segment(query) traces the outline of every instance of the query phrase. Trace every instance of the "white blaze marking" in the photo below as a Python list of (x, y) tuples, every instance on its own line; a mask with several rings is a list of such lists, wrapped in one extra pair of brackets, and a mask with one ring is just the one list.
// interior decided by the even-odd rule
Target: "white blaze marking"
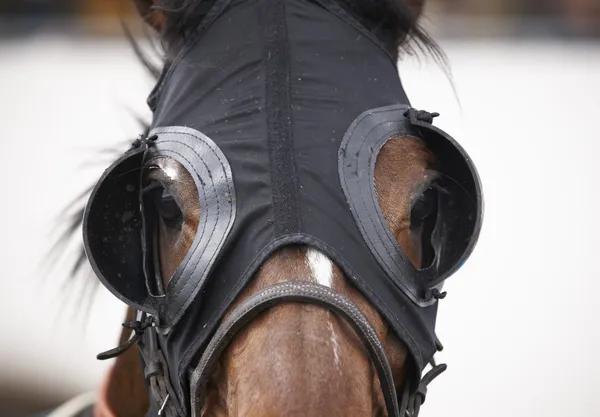
[(311, 269), (313, 276), (319, 284), (331, 288), (332, 286), (332, 279), (333, 269), (332, 264), (329, 258), (321, 252), (315, 249), (309, 248), (306, 255), (308, 263)]
[[(307, 262), (311, 270), (313, 278), (320, 284), (327, 287), (332, 288), (333, 272), (333, 266), (331, 260), (321, 252), (313, 248), (309, 248), (306, 254)], [(330, 341), (333, 347), (334, 363), (339, 370), (340, 364), (340, 347), (336, 337), (333, 325), (330, 318), (330, 313), (327, 311), (328, 323), (327, 323), (331, 334)]]
[(340, 366), (340, 357), (339, 352), (340, 348), (339, 347), (331, 320), (328, 320), (328, 326), (331, 333), (331, 335), (330, 340), (333, 346), (334, 360), (335, 365), (339, 368)]

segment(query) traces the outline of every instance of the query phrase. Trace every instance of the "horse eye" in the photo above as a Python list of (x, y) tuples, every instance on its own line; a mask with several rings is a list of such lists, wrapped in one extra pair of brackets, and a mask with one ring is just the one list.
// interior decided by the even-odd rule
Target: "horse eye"
[(433, 187), (429, 187), (420, 195), (418, 199), (414, 201), (411, 210), (411, 224), (418, 224), (422, 222), (434, 212), (437, 208), (437, 203), (438, 199), (437, 192)]
[(410, 228), (413, 235), (416, 239), (417, 243), (420, 247), (421, 259), (421, 264), (420, 268), (426, 268), (433, 264), (436, 256), (436, 252), (432, 240), (433, 233), (438, 219), (438, 190), (433, 187), (426, 189), (413, 204), (411, 211)]
[(159, 186), (152, 190), (152, 199), (156, 212), (162, 219), (166, 226), (170, 228), (180, 230), (183, 222), (183, 213), (177, 201), (174, 197), (168, 190), (161, 186)]

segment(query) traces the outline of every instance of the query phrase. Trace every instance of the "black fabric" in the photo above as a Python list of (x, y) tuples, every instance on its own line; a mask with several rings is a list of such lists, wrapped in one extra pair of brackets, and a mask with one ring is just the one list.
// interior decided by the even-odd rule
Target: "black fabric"
[[(197, 182), (202, 210), (201, 220), (209, 223), (208, 229), (200, 227), (193, 246), (171, 280), (164, 296), (149, 296), (143, 271), (142, 246), (141, 216), (134, 175), (142, 166), (112, 166), (102, 178), (87, 208), (84, 223), (86, 249), (95, 270), (105, 285), (127, 303), (158, 318), (158, 343), (169, 367), (169, 377), (181, 405), (189, 408), (189, 375), (225, 312), (270, 253), (288, 244), (307, 244), (325, 252), (376, 307), (409, 349), (413, 364), (412, 389), (416, 391), (420, 374), (436, 350), (435, 326), (437, 302), (432, 292), (414, 297), (403, 283), (413, 281), (415, 289), (437, 284), (458, 266), (453, 264), (442, 276), (428, 276), (425, 285), (418, 285), (419, 272), (405, 267), (391, 274), (359, 227), (365, 219), (352, 213), (353, 191), (349, 197), (342, 184), (347, 178), (337, 164), (343, 139), (355, 120), (366, 111), (392, 106), (395, 126), (411, 125), (410, 130), (452, 157), (468, 159), (462, 150), (452, 151), (456, 145), (448, 136), (399, 111), (410, 107), (394, 61), (377, 40), (332, 0), (218, 0), (203, 22), (198, 35), (166, 69), (148, 101), (154, 113), (151, 135), (157, 139), (127, 154), (124, 160), (141, 164), (141, 150), (146, 161), (163, 154), (182, 162)], [(479, 230), (480, 204), (478, 182), (474, 168), (464, 174), (473, 175), (476, 225), (472, 229), (467, 256)], [(130, 209), (136, 224), (124, 236), (115, 218)], [(371, 158), (376, 158), (376, 143), (368, 143)], [(120, 187), (133, 188), (133, 195), (122, 191), (110, 191)], [(394, 128), (385, 130), (390, 136), (401, 131)], [(122, 266), (106, 265), (122, 260), (126, 261)], [(370, 136), (367, 125), (365, 140), (378, 139)], [(119, 241), (119, 233), (128, 239), (125, 243)]]

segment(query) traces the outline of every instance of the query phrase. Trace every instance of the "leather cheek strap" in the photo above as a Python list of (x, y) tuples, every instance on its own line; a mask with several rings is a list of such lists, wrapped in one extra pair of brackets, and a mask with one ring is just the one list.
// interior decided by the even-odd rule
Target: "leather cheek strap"
[(159, 347), (155, 328), (153, 327), (145, 331), (140, 342), (139, 350), (142, 356), (144, 366), (144, 375), (146, 382), (150, 389), (151, 397), (155, 402), (155, 406), (158, 411), (158, 416), (172, 417), (185, 416), (184, 411), (180, 404), (173, 388), (170, 382), (167, 364)]
[(401, 417), (395, 390), (392, 372), (383, 347), (373, 327), (359, 309), (346, 297), (325, 286), (308, 282), (289, 281), (270, 286), (244, 300), (219, 327), (205, 350), (196, 368), (191, 375), (191, 407), (192, 417), (198, 417), (204, 403), (204, 394), (206, 386), (216, 362), (234, 336), (261, 312), (275, 305), (287, 302), (304, 302), (318, 305), (338, 314), (350, 324), (365, 346), (378, 374), (386, 405), (388, 417)]

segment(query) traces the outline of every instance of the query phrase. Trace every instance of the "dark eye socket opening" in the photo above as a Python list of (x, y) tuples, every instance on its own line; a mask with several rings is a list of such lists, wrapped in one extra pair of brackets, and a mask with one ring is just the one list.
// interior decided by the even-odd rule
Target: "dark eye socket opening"
[(431, 266), (434, 262), (436, 258), (436, 252), (433, 241), (434, 230), (438, 221), (438, 190), (434, 184), (430, 184), (428, 188), (423, 192), (419, 196), (414, 202), (411, 209), (410, 227), (411, 233), (416, 243), (420, 246), (421, 260), (420, 269), (425, 269)]
[(180, 231), (183, 223), (183, 213), (179, 203), (172, 193), (164, 185), (159, 182), (153, 182), (143, 188), (145, 210), (150, 208), (154, 211), (156, 216), (160, 218), (166, 227), (175, 231)]

